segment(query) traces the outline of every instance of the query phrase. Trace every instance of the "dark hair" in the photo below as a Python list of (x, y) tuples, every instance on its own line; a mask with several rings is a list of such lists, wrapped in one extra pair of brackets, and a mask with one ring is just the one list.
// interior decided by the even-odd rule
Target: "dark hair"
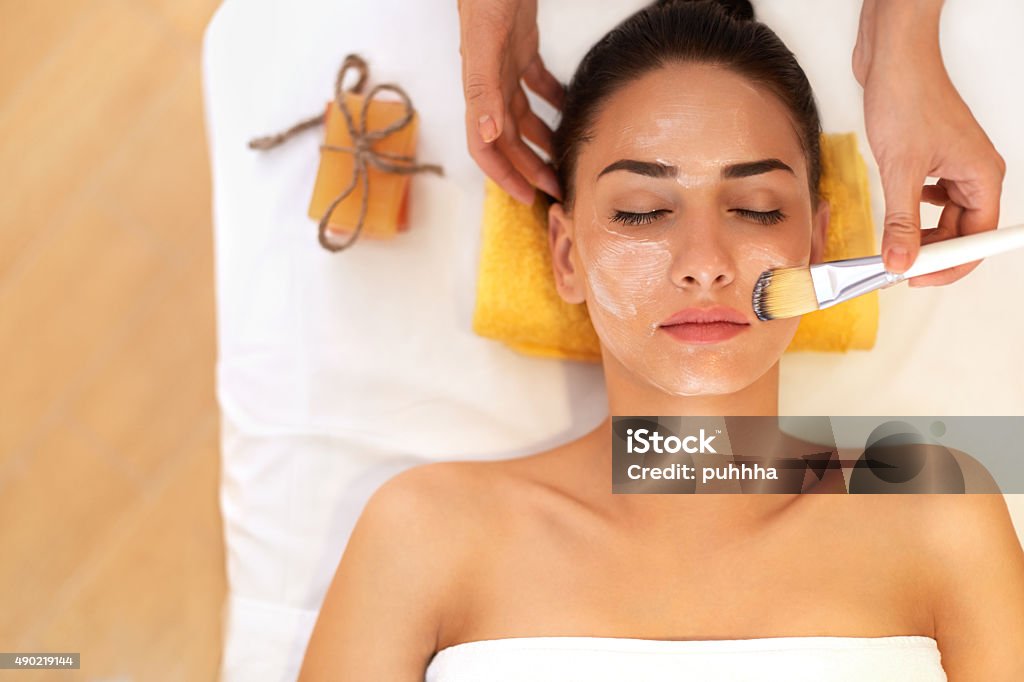
[(593, 46), (584, 57), (567, 87), (561, 119), (553, 137), (553, 161), (567, 210), (571, 211), (575, 199), (573, 184), (581, 145), (592, 138), (594, 124), (602, 104), (618, 89), (649, 72), (672, 63), (708, 63), (728, 68), (766, 88), (781, 100), (792, 116), (808, 164), (809, 187), (813, 206), (818, 204), (818, 185), (821, 173), (820, 142), (821, 126), (812, 90), (805, 74), (792, 53), (771, 29), (755, 19), (752, 6), (748, 0), (659, 0), (622, 21)]

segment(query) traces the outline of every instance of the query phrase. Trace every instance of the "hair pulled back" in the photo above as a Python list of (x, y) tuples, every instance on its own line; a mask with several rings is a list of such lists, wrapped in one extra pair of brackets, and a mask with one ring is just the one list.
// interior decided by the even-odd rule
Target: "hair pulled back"
[(619, 89), (658, 68), (677, 63), (699, 63), (716, 65), (731, 70), (773, 93), (784, 105), (791, 116), (807, 161), (809, 189), (814, 207), (818, 202), (818, 186), (821, 172), (820, 143), (821, 125), (812, 90), (805, 74), (793, 54), (770, 28), (755, 19), (752, 5), (746, 0), (658, 0), (617, 25), (587, 52), (567, 87), (560, 122), (553, 136), (552, 158), (567, 212), (573, 210), (576, 168), (581, 146), (592, 138), (594, 125), (602, 105)]

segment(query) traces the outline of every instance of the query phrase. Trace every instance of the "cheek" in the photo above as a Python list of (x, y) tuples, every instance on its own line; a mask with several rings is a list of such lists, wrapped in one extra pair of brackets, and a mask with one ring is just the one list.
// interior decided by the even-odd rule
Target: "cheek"
[(805, 265), (809, 262), (810, 252), (810, 237), (805, 231), (798, 235), (786, 235), (785, 239), (774, 237), (770, 239), (749, 239), (738, 245), (734, 253), (738, 269), (741, 273), (752, 274), (755, 280), (764, 270), (792, 266)]
[(581, 255), (592, 264), (587, 274), (594, 301), (599, 307), (620, 318), (636, 318), (638, 309), (642, 309), (657, 296), (658, 286), (666, 277), (672, 258), (668, 243), (663, 241), (614, 237), (581, 243)]
[(760, 326), (759, 334), (761, 338), (766, 344), (778, 349), (780, 353), (787, 347), (794, 337), (801, 318), (795, 317), (756, 323)]
[(762, 238), (750, 238), (737, 244), (732, 252), (734, 261), (736, 284), (747, 294), (752, 295), (756, 282), (766, 270), (805, 266), (810, 262), (810, 236), (805, 232), (794, 234), (790, 231), (784, 235), (778, 234)]
[[(808, 265), (810, 253), (810, 238), (806, 233), (783, 240), (778, 239), (766, 240), (749, 240), (736, 250), (737, 277), (745, 293), (749, 292), (751, 296), (754, 284), (765, 270)], [(758, 343), (781, 353), (788, 345), (795, 334), (800, 318), (796, 317), (766, 322), (755, 321)]]

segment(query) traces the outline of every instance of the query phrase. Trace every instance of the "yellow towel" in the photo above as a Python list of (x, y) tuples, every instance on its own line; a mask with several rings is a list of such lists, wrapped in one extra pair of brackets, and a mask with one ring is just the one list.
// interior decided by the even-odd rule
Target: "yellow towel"
[[(486, 179), (482, 240), (473, 328), (478, 335), (502, 341), (520, 352), (535, 356), (601, 362), (599, 342), (584, 304), (569, 304), (561, 299), (555, 287), (547, 236), (547, 208), (540, 195), (531, 208), (517, 202), (490, 179)], [(832, 209), (824, 257), (826, 261), (877, 254), (865, 163), (858, 150), (855, 133), (821, 135), (822, 171), (820, 190)], [(878, 293), (873, 292), (838, 305), (803, 316), (787, 351), (829, 351), (868, 350), (874, 346), (878, 324)]]

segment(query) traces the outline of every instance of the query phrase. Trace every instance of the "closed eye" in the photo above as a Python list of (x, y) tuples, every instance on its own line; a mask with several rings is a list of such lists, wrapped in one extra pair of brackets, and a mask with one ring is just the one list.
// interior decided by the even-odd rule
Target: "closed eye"
[[(611, 221), (632, 225), (640, 225), (652, 223), (658, 216), (671, 211), (664, 209), (643, 213), (638, 213), (619, 211), (615, 211)], [(786, 217), (780, 210), (764, 211), (756, 211), (745, 209), (731, 209), (735, 213), (765, 225), (772, 225), (783, 221)]]
[(777, 224), (785, 219), (785, 215), (780, 210), (776, 210), (763, 212), (744, 209), (731, 209), (745, 218), (749, 218), (762, 224), (769, 225)]
[(647, 224), (654, 221), (661, 214), (671, 212), (665, 209), (661, 209), (645, 213), (635, 213), (619, 211), (615, 211), (611, 221), (618, 222), (631, 225), (638, 225)]

